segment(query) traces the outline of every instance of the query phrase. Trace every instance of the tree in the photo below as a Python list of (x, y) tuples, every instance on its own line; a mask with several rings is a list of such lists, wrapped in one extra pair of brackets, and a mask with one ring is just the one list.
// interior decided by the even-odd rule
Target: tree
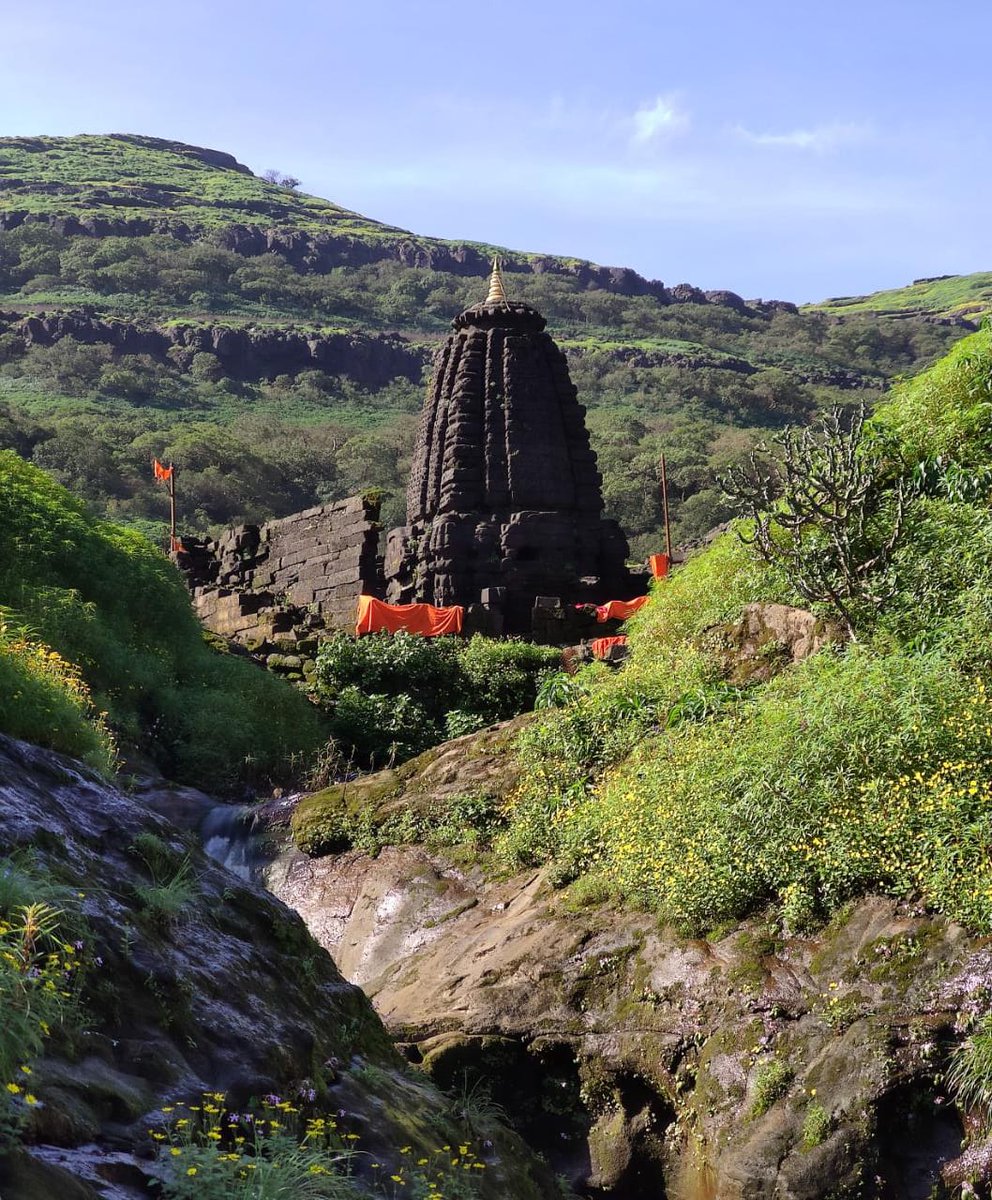
[(291, 191), (295, 191), (301, 185), (301, 180), (290, 175), (282, 175), (279, 171), (269, 168), (262, 173), (262, 180)]
[(846, 426), (839, 408), (826, 415), (818, 428), (789, 429), (772, 440), (780, 453), (771, 457), (761, 445), (739, 467), (732, 467), (720, 481), (730, 502), (749, 522), (739, 534), (767, 563), (781, 567), (796, 590), (808, 601), (827, 603), (839, 615), (853, 640), (859, 610), (878, 608), (888, 599), (894, 586), (888, 571), (894, 550), (902, 534), (910, 486), (902, 472), (895, 472), (879, 441), (864, 437), (865, 408), (862, 404)]

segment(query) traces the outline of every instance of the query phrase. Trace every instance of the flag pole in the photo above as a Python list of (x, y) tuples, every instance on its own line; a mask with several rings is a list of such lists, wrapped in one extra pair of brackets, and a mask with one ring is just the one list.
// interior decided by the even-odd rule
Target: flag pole
[(170, 502), (170, 550), (175, 550), (177, 537), (176, 516), (175, 475), (174, 463), (170, 462), (169, 488)]
[(666, 554), (670, 564), (672, 555), (671, 535), (669, 516), (666, 459), (665, 454), (661, 453), (661, 493), (665, 534)]

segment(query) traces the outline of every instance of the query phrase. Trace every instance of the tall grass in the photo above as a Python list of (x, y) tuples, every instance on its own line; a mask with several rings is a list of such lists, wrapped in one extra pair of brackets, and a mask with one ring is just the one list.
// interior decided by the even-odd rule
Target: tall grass
[[(288, 685), (240, 659), (216, 653), (206, 645), (181, 578), (171, 563), (140, 534), (97, 520), (49, 476), (8, 451), (0, 453), (0, 605), (8, 606), (7, 632), (0, 635), (0, 677), (12, 686), (0, 700), (0, 729), (108, 765), (113, 750), (109, 730), (123, 742), (147, 749), (175, 778), (221, 789), (247, 778), (263, 780), (288, 774), (314, 755), (324, 736), (315, 708)], [(33, 636), (11, 632), (28, 627)]]

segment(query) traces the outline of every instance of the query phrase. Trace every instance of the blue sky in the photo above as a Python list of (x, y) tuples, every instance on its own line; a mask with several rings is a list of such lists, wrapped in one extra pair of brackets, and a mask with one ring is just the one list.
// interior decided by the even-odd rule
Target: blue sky
[(230, 0), (50, 0), (34, 7), (0, 0), (0, 133), (140, 132), (228, 150), (257, 171), (270, 167), (301, 177), (305, 190), (421, 234), (486, 241), (633, 267), (651, 278), (800, 301), (900, 285), (918, 276), (990, 269), (988, 198), (992, 189), (988, 53), (992, 5), (950, 6), (935, 0), (616, 0), (611, 4), (556, 0), (284, 1)]

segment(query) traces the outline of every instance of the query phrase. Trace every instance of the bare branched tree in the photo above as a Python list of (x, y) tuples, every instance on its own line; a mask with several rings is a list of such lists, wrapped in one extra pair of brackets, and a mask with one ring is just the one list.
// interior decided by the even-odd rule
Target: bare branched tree
[(879, 448), (864, 438), (865, 409), (863, 405), (845, 423), (841, 410), (832, 410), (816, 428), (790, 429), (773, 439), (773, 447), (759, 446), (740, 467), (732, 468), (720, 482), (730, 502), (749, 522), (749, 529), (739, 535), (767, 562), (781, 567), (797, 591), (808, 601), (828, 603), (839, 616), (853, 639), (857, 611), (865, 606), (879, 608), (891, 595), (894, 586), (888, 568), (903, 531), (910, 487), (901, 473), (895, 473)]

